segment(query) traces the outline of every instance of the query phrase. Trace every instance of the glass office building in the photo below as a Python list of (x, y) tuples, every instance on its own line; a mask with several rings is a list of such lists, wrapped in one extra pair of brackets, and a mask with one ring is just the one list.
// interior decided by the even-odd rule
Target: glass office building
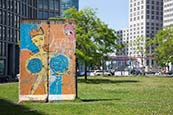
[(37, 18), (40, 19), (48, 19), (50, 17), (55, 17), (60, 16), (60, 6), (61, 0), (37, 0), (37, 9), (38, 7), (37, 14)]
[[(47, 19), (50, 17), (55, 17), (60, 16), (63, 11), (65, 8), (62, 9), (62, 4), (67, 8), (74, 6), (74, 4), (71, 3), (70, 0), (66, 0), (68, 5), (65, 4), (64, 0), (0, 0), (0, 78), (3, 77), (7, 77), (11, 78), (15, 77), (18, 72), (19, 74), (19, 38), (20, 40), (19, 34), (19, 30), (20, 20), (25, 19)], [(79, 5), (75, 5), (76, 6), (77, 9)]]
[(73, 7), (77, 9), (78, 11), (79, 7), (79, 1), (77, 0), (61, 0), (61, 13), (63, 16), (63, 11), (71, 7)]
[(37, 15), (36, 0), (0, 0), (0, 77), (6, 77), (8, 76), (10, 78), (14, 77), (17, 73), (19, 73), (19, 31), (19, 23), (21, 19), (28, 18), (36, 18)]

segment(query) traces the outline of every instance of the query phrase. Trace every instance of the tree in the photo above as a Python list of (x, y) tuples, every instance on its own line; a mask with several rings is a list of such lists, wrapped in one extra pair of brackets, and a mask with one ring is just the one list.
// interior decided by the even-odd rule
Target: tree
[(168, 63), (173, 63), (173, 53), (172, 48), (173, 50), (173, 28), (169, 27), (166, 27), (168, 28), (165, 28), (159, 31), (155, 37), (155, 38), (150, 40), (148, 44), (151, 48), (151, 46), (154, 47), (155, 47), (154, 52), (149, 55), (155, 56), (154, 57), (155, 61), (161, 66), (164, 67), (162, 66), (167, 66)]
[(90, 64), (98, 64), (104, 59), (107, 57), (106, 53), (114, 52), (115, 50), (118, 46), (115, 42), (115, 38), (116, 40), (117, 38), (115, 35), (115, 31), (112, 29), (111, 29), (105, 24), (96, 16), (96, 12), (92, 9), (88, 8), (78, 11), (74, 8), (69, 8), (71, 9), (66, 10), (64, 14), (67, 20), (68, 19), (72, 19), (76, 20), (76, 37), (77, 41), (76, 52), (77, 59), (80, 59), (84, 61), (85, 63), (85, 79), (87, 79), (87, 73), (86, 75), (87, 67)]
[(137, 40), (134, 40), (134, 44), (136, 47), (136, 52), (138, 52), (141, 59), (141, 64), (143, 68), (144, 66), (144, 62), (145, 48), (144, 50), (145, 46), (144, 45), (146, 44), (142, 45), (143, 44), (145, 39), (144, 38), (142, 35), (141, 37), (135, 39)]

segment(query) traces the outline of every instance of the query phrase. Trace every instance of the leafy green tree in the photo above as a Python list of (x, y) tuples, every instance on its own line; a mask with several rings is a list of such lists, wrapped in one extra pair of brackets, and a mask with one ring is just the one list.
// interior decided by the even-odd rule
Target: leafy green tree
[(154, 52), (149, 55), (154, 56), (155, 61), (161, 66), (167, 66), (167, 64), (171, 62), (172, 64), (173, 62), (173, 28), (169, 27), (168, 27), (166, 28), (165, 28), (159, 31), (155, 37), (155, 38), (150, 40), (148, 44), (148, 46), (153, 47), (155, 47)]
[(93, 64), (98, 65), (102, 61), (108, 57), (107, 54), (108, 53), (114, 52), (115, 50), (118, 46), (115, 42), (115, 41), (117, 38), (115, 35), (115, 31), (112, 29), (111, 29), (105, 24), (96, 16), (96, 12), (92, 9), (88, 8), (78, 11), (74, 8), (69, 8), (71, 9), (66, 10), (64, 14), (67, 19), (72, 19), (76, 20), (76, 32), (77, 46), (76, 51), (77, 59), (83, 60), (85, 63), (85, 79), (87, 79), (87, 73), (86, 75), (87, 67), (88, 65)]
[(141, 37), (135, 39), (137, 40), (134, 40), (134, 44), (136, 47), (136, 52), (140, 53), (139, 54), (140, 57), (141, 55), (141, 64), (143, 68), (144, 66), (144, 57), (146, 53), (144, 48), (145, 46), (141, 44), (143, 44), (145, 39), (144, 38), (142, 35)]

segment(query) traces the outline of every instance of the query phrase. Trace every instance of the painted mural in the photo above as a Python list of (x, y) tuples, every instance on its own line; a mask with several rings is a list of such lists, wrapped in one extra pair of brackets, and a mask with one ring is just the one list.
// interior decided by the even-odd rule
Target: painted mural
[(76, 40), (75, 39), (75, 28), (73, 23), (69, 22), (63, 22), (65, 23), (51, 24), (28, 24), (30, 23), (21, 24), (20, 31), (21, 44), (20, 63), (20, 85), (19, 90), (20, 88), (19, 101), (32, 100), (50, 100), (48, 101), (57, 100), (71, 100), (75, 98), (75, 55)]

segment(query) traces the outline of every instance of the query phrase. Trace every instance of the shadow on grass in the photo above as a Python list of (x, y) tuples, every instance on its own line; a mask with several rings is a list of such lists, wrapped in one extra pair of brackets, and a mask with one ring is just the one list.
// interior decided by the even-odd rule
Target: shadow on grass
[(22, 105), (13, 103), (9, 101), (2, 99), (0, 99), (0, 114), (3, 115), (42, 115), (44, 114), (40, 113), (35, 110), (25, 107)]
[(112, 83), (136, 83), (141, 81), (138, 80), (117, 80), (103, 79), (87, 79), (89, 80), (82, 79), (78, 79), (78, 83), (82, 83), (95, 84), (99, 84), (103, 83), (107, 84)]
[(106, 101), (110, 101), (121, 100), (117, 98), (114, 99), (81, 99), (82, 102), (93, 102)]

